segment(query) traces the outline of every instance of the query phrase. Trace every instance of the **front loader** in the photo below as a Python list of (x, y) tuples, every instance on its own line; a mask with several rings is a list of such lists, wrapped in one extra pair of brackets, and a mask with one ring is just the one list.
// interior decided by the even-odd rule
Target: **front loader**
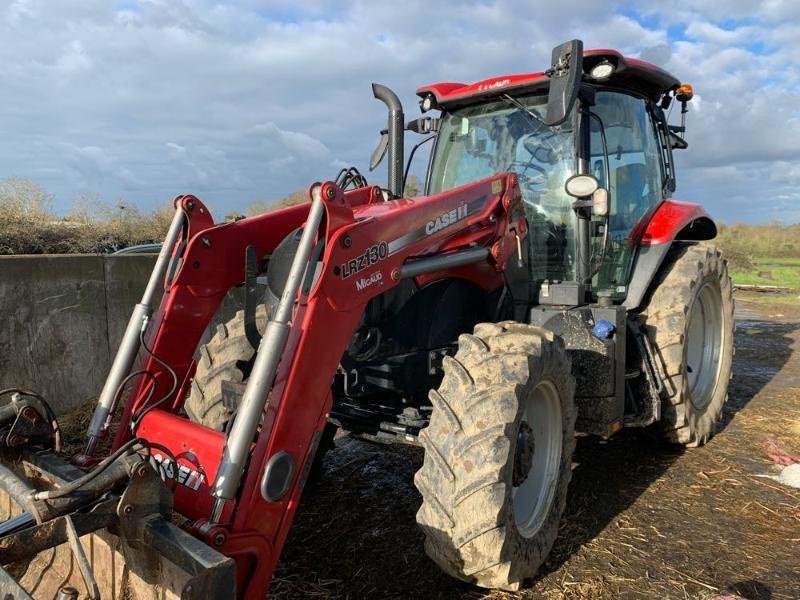
[[(175, 198), (175, 216), (141, 301), (135, 308), (87, 431), (83, 452), (63, 457), (57, 420), (46, 400), (29, 389), (1, 390), (8, 402), (0, 407), (0, 595), (4, 598), (263, 598), (267, 591), (303, 490), (339, 430), (373, 442), (421, 445), (425, 460), (414, 481), (423, 498), (416, 518), (425, 533), (425, 550), (435, 564), (454, 577), (488, 588), (517, 589), (536, 574), (556, 539), (569, 483), (576, 430), (607, 437), (626, 427), (651, 427), (676, 444), (699, 446), (711, 437), (726, 398), (732, 355), (733, 301), (725, 260), (707, 241), (717, 235), (714, 223), (701, 206), (669, 199), (676, 186), (672, 149), (685, 147), (685, 117), (692, 89), (659, 68), (610, 50), (588, 50), (577, 39), (554, 48), (551, 67), (542, 73), (503, 76), (471, 84), (439, 83), (418, 89), (423, 116), (406, 123), (401, 102), (390, 89), (374, 83), (373, 92), (390, 113), (371, 167), (388, 155), (388, 184), (371, 186), (355, 168), (310, 187), (308, 203), (217, 226), (203, 203), (193, 195)], [(433, 143), (423, 197), (404, 198), (404, 131), (420, 134)], [(245, 308), (200, 344), (223, 298), (233, 288), (240, 288)], [(664, 111), (675, 101), (681, 108), (681, 126), (669, 125)]]

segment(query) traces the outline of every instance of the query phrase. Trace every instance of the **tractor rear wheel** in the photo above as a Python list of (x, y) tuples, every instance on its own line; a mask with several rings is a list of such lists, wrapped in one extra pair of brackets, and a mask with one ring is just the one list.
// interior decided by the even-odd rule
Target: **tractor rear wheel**
[(646, 330), (665, 380), (661, 427), (668, 440), (691, 447), (702, 446), (713, 436), (726, 399), (732, 364), (734, 323), (734, 305), (731, 280), (728, 274), (726, 262), (717, 248), (708, 244), (675, 246), (650, 295), (650, 299), (643, 311)]
[(574, 448), (574, 380), (569, 359), (561, 339), (549, 331), (522, 323), (477, 324), (473, 335), (461, 334), (456, 358), (445, 357), (444, 377), (439, 389), (429, 392), (433, 408), (430, 424), (418, 437), (426, 452), (423, 464), (414, 481), (424, 500), (416, 518), (426, 535), (425, 552), (448, 574), (487, 588), (518, 589), (524, 580), (533, 576), (547, 557), (556, 538), (571, 475), (571, 461)]

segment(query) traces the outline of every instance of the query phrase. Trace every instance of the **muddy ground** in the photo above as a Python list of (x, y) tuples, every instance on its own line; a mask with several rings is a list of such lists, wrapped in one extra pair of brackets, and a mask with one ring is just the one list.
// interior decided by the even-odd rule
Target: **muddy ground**
[[(800, 492), (762, 475), (775, 476), (780, 470), (768, 453), (800, 455), (800, 302), (783, 305), (778, 297), (757, 302), (737, 295), (736, 349), (729, 398), (717, 436), (704, 448), (683, 451), (661, 443), (655, 431), (627, 429), (608, 441), (587, 437), (578, 438), (573, 477), (559, 538), (541, 573), (522, 594), (490, 593), (447, 577), (426, 556), (414, 516), (422, 500), (413, 485), (413, 475), (423, 462), (419, 448), (378, 446), (350, 438), (338, 439), (336, 449), (325, 457), (321, 479), (303, 497), (269, 596), (280, 598), (435, 598), (498, 599), (711, 598), (730, 593), (752, 600), (800, 599)], [(69, 418), (67, 448), (78, 450), (91, 413), (90, 406)]]
[(683, 451), (661, 444), (654, 432), (627, 430), (607, 441), (586, 437), (578, 439), (573, 477), (560, 536), (540, 576), (521, 594), (490, 593), (448, 578), (424, 555), (422, 538), (414, 519), (421, 500), (413, 485), (413, 475), (422, 462), (421, 452), (414, 448), (377, 446), (345, 437), (325, 459), (323, 477), (302, 500), (272, 588), (272, 597), (363, 598), (708, 598), (729, 592), (754, 600), (800, 598), (800, 492), (761, 475), (775, 475), (779, 470), (764, 447), (800, 455), (800, 305), (766, 304), (737, 299), (736, 351), (729, 400), (718, 434), (705, 448)]

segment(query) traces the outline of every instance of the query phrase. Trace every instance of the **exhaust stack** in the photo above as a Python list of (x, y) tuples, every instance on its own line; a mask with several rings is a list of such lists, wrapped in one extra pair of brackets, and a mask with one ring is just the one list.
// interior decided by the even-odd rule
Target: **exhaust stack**
[(404, 132), (404, 115), (402, 105), (397, 95), (390, 88), (374, 82), (372, 86), (374, 97), (384, 103), (389, 110), (387, 131), (388, 139), (388, 189), (393, 197), (402, 197), (403, 193)]

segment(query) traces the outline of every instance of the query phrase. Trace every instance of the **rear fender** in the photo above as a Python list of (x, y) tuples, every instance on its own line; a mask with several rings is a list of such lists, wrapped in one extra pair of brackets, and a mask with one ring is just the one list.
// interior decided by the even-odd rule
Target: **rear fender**
[(689, 242), (715, 239), (717, 232), (717, 227), (713, 220), (703, 207), (697, 204), (666, 199), (645, 215), (631, 232), (627, 243), (636, 247), (633, 267), (626, 298), (623, 304), (629, 311), (639, 308), (669, 250), (675, 242)]

